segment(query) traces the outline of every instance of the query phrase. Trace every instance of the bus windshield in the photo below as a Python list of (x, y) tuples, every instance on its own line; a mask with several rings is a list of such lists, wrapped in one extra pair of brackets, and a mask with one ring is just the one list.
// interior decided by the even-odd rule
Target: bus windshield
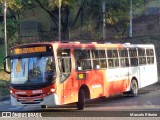
[(56, 71), (54, 57), (50, 56), (46, 56), (44, 57), (35, 57), (25, 58), (15, 59), (11, 59), (11, 84), (26, 84), (43, 83), (52, 82), (55, 78)]

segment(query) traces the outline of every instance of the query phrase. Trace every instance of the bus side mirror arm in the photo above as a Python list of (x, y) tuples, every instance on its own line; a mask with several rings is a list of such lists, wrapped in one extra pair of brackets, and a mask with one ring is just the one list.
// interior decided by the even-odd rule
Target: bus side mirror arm
[(9, 74), (11, 73), (8, 69), (8, 68), (7, 65), (8, 67), (6, 60), (7, 62), (7, 59), (11, 57), (8, 56), (4, 58), (4, 71)]

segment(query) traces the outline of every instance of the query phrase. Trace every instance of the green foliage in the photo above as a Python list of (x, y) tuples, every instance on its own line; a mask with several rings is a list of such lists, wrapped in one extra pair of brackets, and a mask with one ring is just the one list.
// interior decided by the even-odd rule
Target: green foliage
[[(7, 25), (7, 37), (9, 45), (10, 45), (14, 42), (17, 41), (17, 36), (16, 34), (19, 30), (19, 26), (18, 22), (17, 17), (21, 8), (22, 8), (21, 1), (19, 0), (0, 0), (0, 3), (3, 7), (1, 8), (3, 8), (5, 3), (6, 1), (7, 10), (7, 14), (6, 12), (7, 16), (7, 23), (6, 21)], [(1, 13), (3, 13), (3, 9), (1, 9)], [(4, 27), (2, 30), (4, 31)]]
[(9, 18), (11, 19), (7, 19), (7, 36), (9, 39), (8, 38), (8, 43), (10, 46), (17, 42), (18, 42), (18, 36), (16, 34), (19, 28), (18, 29), (19, 25), (16, 19), (14, 18)]
[(4, 57), (5, 56), (4, 53), (4, 46), (0, 46), (0, 69), (3, 69), (3, 65)]
[(21, 9), (21, 0), (0, 0), (0, 3), (3, 4), (6, 2), (8, 8), (12, 9), (12, 10), (16, 11), (20, 9)]
[[(8, 8), (8, 14), (13, 15), (7, 22), (8, 36), (10, 41), (9, 43), (11, 44), (17, 41), (17, 34), (19, 34), (19, 25), (20, 20), (19, 16), (23, 14), (23, 12), (27, 9), (34, 9), (37, 5), (40, 7), (50, 15), (51, 19), (53, 22), (55, 27), (54, 29), (58, 31), (58, 23), (59, 19), (58, 17), (59, 13), (58, 9), (59, 5), (59, 1), (62, 1), (61, 8), (62, 17), (61, 19), (62, 31), (62, 35), (69, 34), (67, 33), (69, 26), (70, 28), (74, 27), (74, 25), (78, 23), (78, 18), (80, 22), (78, 25), (80, 26), (84, 25), (84, 26), (89, 24), (91, 20), (92, 21), (96, 22), (95, 23), (94, 29), (101, 29), (102, 25), (103, 16), (102, 9), (102, 0), (96, 1), (98, 0), (6, 0)], [(130, 15), (129, 17), (130, 4), (130, 0), (104, 0), (106, 3), (106, 23), (112, 27), (114, 27), (117, 32), (118, 36), (120, 33), (122, 37), (124, 33), (125, 34), (128, 29)], [(133, 0), (133, 10), (137, 8), (138, 7), (143, 9), (148, 0)], [(74, 11), (73, 10), (71, 14), (71, 9), (75, 8), (80, 9), (76, 12)], [(3, 4), (5, 0), (0, 0), (0, 3)], [(71, 15), (72, 13), (72, 17), (68, 17)], [(100, 36), (102, 35), (97, 35)]]
[[(106, 0), (106, 23), (111, 26), (114, 27), (117, 32), (120, 36), (124, 36), (124, 35), (128, 29), (130, 16), (129, 11), (130, 13), (130, 0)], [(143, 9), (145, 5), (146, 0), (133, 0), (133, 4), (132, 5), (133, 11), (138, 7)]]
[[(72, 6), (74, 1), (72, 0), (48, 0), (48, 3), (51, 8), (58, 7), (63, 4), (65, 5)], [(44, 0), (42, 0), (42, 1), (43, 1)]]
[(3, 96), (9, 95), (9, 85), (10, 85), (9, 81), (4, 80), (0, 80), (0, 97)]
[[(130, 14), (130, 0), (104, 0), (105, 1), (106, 9), (105, 8), (106, 22), (107, 26), (110, 26), (114, 28), (117, 32), (117, 36), (124, 36), (128, 30), (129, 24)], [(79, 13), (79, 16), (80, 24), (84, 26), (87, 25), (89, 28), (89, 25), (91, 21), (94, 22), (92, 28), (96, 30), (93, 31), (97, 32), (98, 29), (102, 29), (103, 15), (102, 8), (103, 0), (98, 1), (97, 3), (97, 0), (81, 0), (81, 4), (80, 9), (81, 7), (81, 13)], [(137, 7), (143, 9), (145, 5), (148, 2), (145, 0), (133, 0), (133, 10), (137, 8)], [(77, 19), (76, 23), (78, 21)], [(100, 38), (99, 36), (98, 38)]]

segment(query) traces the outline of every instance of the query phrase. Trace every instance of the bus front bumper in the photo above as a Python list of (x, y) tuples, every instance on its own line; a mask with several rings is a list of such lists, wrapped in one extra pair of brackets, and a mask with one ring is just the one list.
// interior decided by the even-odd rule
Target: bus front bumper
[(25, 98), (21, 99), (17, 99), (11, 95), (10, 94), (11, 101), (11, 105), (14, 106), (30, 105), (42, 105), (53, 106), (60, 105), (58, 96), (56, 94), (52, 94), (48, 96), (47, 96), (42, 99), (36, 99), (36, 98), (31, 101), (28, 101), (26, 97), (26, 100)]

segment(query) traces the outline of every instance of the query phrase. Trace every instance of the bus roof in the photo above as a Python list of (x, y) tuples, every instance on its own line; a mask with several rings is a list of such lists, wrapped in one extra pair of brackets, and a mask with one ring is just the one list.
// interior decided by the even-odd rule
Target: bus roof
[(125, 44), (119, 43), (97, 43), (93, 42), (89, 43), (80, 43), (74, 42), (70, 42), (68, 43), (58, 43), (58, 46), (61, 48), (125, 48), (123, 47), (128, 48), (150, 48), (152, 47), (153, 49), (154, 45), (152, 44), (137, 44), (123, 43)]
[(124, 48), (122, 47), (131, 48), (150, 48), (152, 47), (153, 49), (154, 45), (152, 44), (137, 44), (123, 43), (125, 44), (119, 43), (102, 43), (90, 42), (86, 43), (76, 42), (62, 42), (56, 41), (54, 42), (41, 42), (33, 43), (18, 45), (14, 47), (10, 48), (12, 49), (20, 47), (27, 47), (41, 45), (51, 45), (61, 48)]

